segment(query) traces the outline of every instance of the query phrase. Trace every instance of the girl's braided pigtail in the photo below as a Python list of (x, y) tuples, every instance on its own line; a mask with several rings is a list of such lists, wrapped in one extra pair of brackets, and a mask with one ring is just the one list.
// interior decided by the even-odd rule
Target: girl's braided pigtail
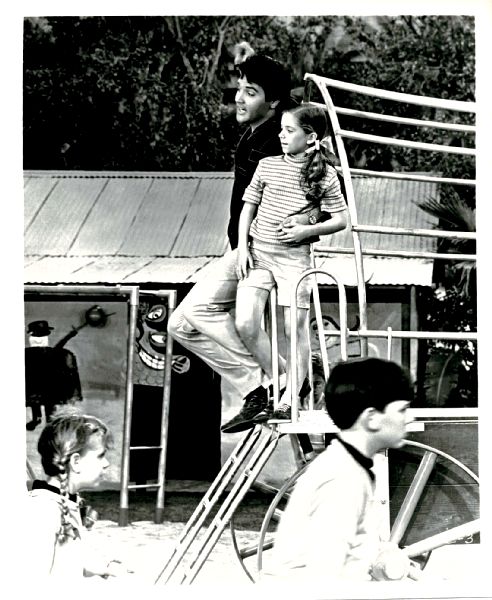
[(322, 143), (316, 140), (315, 144), (309, 152), (306, 164), (304, 165), (302, 175), (304, 184), (306, 187), (306, 198), (316, 206), (319, 207), (323, 193), (323, 181), (327, 173), (328, 166), (334, 166), (337, 160), (335, 155)]
[(314, 206), (319, 207), (323, 196), (325, 192), (324, 183), (329, 166), (334, 167), (338, 162), (331, 143), (329, 125), (326, 110), (318, 105), (308, 103), (304, 103), (299, 106), (288, 111), (294, 118), (305, 133), (311, 136), (306, 152), (307, 158), (306, 162), (301, 173), (301, 184), (306, 197)]
[(59, 470), (61, 505), (61, 525), (57, 537), (58, 541), (62, 544), (71, 539), (75, 539), (80, 537), (80, 533), (70, 517), (70, 509), (68, 505), (69, 498), (68, 485), (68, 474), (67, 467), (69, 456), (64, 459), (60, 460)]

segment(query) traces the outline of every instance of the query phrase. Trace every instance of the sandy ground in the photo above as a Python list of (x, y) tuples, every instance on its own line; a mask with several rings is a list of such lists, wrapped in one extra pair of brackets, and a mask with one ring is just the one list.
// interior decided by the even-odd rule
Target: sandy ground
[[(134, 573), (124, 578), (132, 588), (134, 583), (139, 589), (148, 587), (154, 589), (166, 584), (165, 579), (161, 578), (155, 587), (154, 583), (175, 548), (185, 524), (165, 521), (160, 525), (150, 521), (136, 521), (123, 528), (113, 521), (99, 520), (90, 533), (91, 542), (96, 549), (111, 558), (117, 558)], [(468, 589), (472, 584), (475, 597), (492, 597), (492, 594), (481, 595), (483, 576), (486, 572), (481, 544), (461, 545), (454, 544), (434, 551), (424, 572), (426, 582), (440, 581), (440, 597), (446, 597), (446, 587), (451, 586), (450, 597), (462, 597), (472, 595), (460, 593), (460, 589)], [(234, 549), (230, 529), (226, 528), (216, 543), (195, 579), (192, 588), (199, 586), (220, 586), (251, 589), (252, 584), (242, 567)], [(283, 480), (295, 468), (291, 446), (287, 443), (277, 450), (282, 457), (262, 473), (264, 481), (275, 483), (275, 479)], [(103, 413), (109, 424), (114, 426), (119, 423), (111, 410), (113, 403), (88, 399), (81, 408), (94, 414)], [(27, 455), (38, 477), (42, 475), (36, 445), (41, 426), (34, 432), (26, 432)], [(240, 548), (256, 546), (258, 539), (258, 531), (237, 531), (237, 538)], [(223, 444), (224, 461), (239, 439), (239, 435), (225, 437)], [(246, 559), (244, 563), (254, 579), (257, 579), (256, 555)], [(176, 576), (192, 559), (195, 546), (191, 545)], [(410, 591), (405, 593), (405, 597), (425, 597), (421, 592)], [(115, 461), (111, 479), (118, 481), (117, 465), (119, 461)], [(117, 449), (120, 441), (118, 428), (116, 425), (116, 446)], [(378, 593), (379, 598), (388, 597), (383, 593)], [(266, 552), (263, 560), (269, 560)], [(401, 597), (390, 593), (389, 597)], [(362, 599), (371, 596), (361, 595)], [(230, 415), (225, 414), (224, 419)]]
[[(165, 522), (159, 525), (149, 521), (135, 522), (123, 528), (110, 521), (99, 521), (91, 532), (91, 542), (101, 551), (117, 558), (135, 572), (136, 577), (144, 583), (152, 585), (161, 572), (176, 546), (176, 542), (184, 528), (184, 524)], [(196, 577), (195, 584), (230, 584), (247, 585), (251, 582), (242, 567), (233, 547), (232, 537), (228, 527), (223, 533)], [(203, 530), (195, 539), (195, 545), (191, 546), (182, 563), (169, 583), (180, 583), (179, 575), (184, 572), (203, 536)], [(240, 531), (236, 533), (238, 543), (241, 548), (257, 543), (258, 533), (251, 531)], [(245, 565), (255, 578), (257, 578), (256, 557), (246, 558)], [(164, 575), (159, 581), (159, 586), (168, 582)]]
[[(226, 528), (190, 587), (179, 585), (179, 580), (174, 577), (167, 581), (163, 577), (155, 584), (156, 577), (160, 574), (176, 545), (176, 541), (183, 530), (184, 524), (165, 522), (159, 525), (148, 521), (135, 522), (126, 527), (120, 527), (112, 521), (99, 521), (91, 532), (92, 542), (101, 551), (118, 558), (135, 573), (127, 578), (129, 586), (135, 585), (140, 589), (156, 590), (162, 587), (181, 587), (194, 591), (201, 590), (202, 586), (239, 591), (257, 589), (259, 594), (263, 588), (254, 586), (244, 571), (234, 550), (230, 530)], [(370, 583), (369, 588), (364, 587), (350, 598), (418, 598), (437, 597), (441, 598), (490, 597), (490, 586), (485, 578), (485, 560), (479, 545), (448, 545), (433, 552), (420, 582), (406, 583), (403, 590), (393, 584)], [(257, 546), (258, 532), (240, 531), (236, 534), (239, 547)], [(191, 546), (174, 576), (185, 573), (196, 546)], [(245, 566), (257, 581), (256, 556), (245, 559)], [(268, 560), (268, 551), (263, 554), (264, 565)], [(203, 531), (197, 537), (196, 542), (200, 542)], [(346, 598), (337, 593), (337, 598)]]

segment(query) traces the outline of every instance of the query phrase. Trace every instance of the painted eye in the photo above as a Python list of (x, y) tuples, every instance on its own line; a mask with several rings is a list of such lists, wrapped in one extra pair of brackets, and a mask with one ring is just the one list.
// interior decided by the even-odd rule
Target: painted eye
[(166, 307), (163, 305), (155, 305), (151, 309), (146, 316), (147, 322), (155, 323), (159, 323), (164, 321), (167, 313)]

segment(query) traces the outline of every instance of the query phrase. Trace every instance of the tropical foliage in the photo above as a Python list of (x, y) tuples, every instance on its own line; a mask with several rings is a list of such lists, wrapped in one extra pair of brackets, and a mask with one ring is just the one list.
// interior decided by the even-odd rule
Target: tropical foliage
[[(471, 17), (456, 16), (358, 17), (331, 16), (305, 17), (225, 16), (133, 17), (58, 17), (25, 19), (24, 68), (24, 143), (26, 168), (169, 170), (229, 170), (232, 165), (232, 152), (239, 133), (230, 102), (234, 78), (232, 52), (235, 43), (248, 40), (258, 52), (263, 50), (292, 68), (294, 87), (302, 87), (306, 71), (339, 79), (393, 90), (461, 100), (474, 99), (474, 23)], [(416, 158), (408, 151), (391, 148), (372, 149), (354, 141), (350, 150), (355, 164), (373, 167), (446, 171), (442, 164), (429, 164), (429, 155)], [(377, 133), (395, 135), (393, 125), (380, 124)], [(368, 98), (359, 100), (360, 108), (385, 109), (384, 103), (368, 106)], [(410, 116), (425, 114), (431, 119), (431, 110), (414, 107)], [(449, 142), (449, 134), (444, 134), (443, 143)]]
[[(233, 152), (239, 133), (234, 114), (235, 75), (233, 59), (234, 45), (245, 39), (259, 52), (266, 52), (291, 68), (293, 89), (302, 94), (305, 72), (394, 91), (473, 102), (475, 91), (475, 53), (474, 18), (466, 16), (383, 16), (368, 17), (327, 15), (323, 16), (231, 16), (73, 17), (25, 18), (24, 33), (24, 165), (26, 169), (211, 171), (230, 170), (233, 165)], [(440, 293), (430, 295), (426, 308), (428, 329), (470, 331), (476, 327), (475, 268), (468, 263), (448, 262), (436, 271)], [(472, 159), (350, 140), (347, 144), (351, 165), (382, 170), (438, 172), (444, 176), (474, 178), (474, 164)], [(474, 227), (475, 190), (441, 189), (440, 203), (433, 199), (421, 207), (439, 217), (441, 227), (469, 231)], [(464, 146), (474, 144), (467, 133), (443, 131), (437, 139), (430, 131), (380, 121), (370, 127), (373, 134)], [(395, 104), (339, 91), (334, 93), (335, 104), (368, 111), (399, 113)], [(438, 109), (415, 106), (405, 106), (405, 116), (439, 121), (442, 115)], [(457, 346), (466, 364), (476, 365), (476, 353), (466, 344)], [(346, 129), (368, 127), (354, 117), (343, 116), (340, 124)], [(472, 251), (470, 247), (444, 241), (440, 250)], [(472, 116), (464, 114), (462, 123), (472, 123)]]
[[(428, 297), (426, 329), (433, 331), (477, 332), (476, 311), (476, 296), (477, 292), (476, 265), (475, 260), (451, 260), (438, 263), (435, 276), (436, 287), (434, 292)], [(451, 357), (455, 366), (455, 383), (447, 399), (447, 405), (464, 406), (477, 406), (477, 344), (468, 340), (441, 342), (434, 341), (429, 344), (430, 355), (447, 353), (448, 359), (444, 362), (445, 367), (449, 365)], [(476, 232), (475, 208), (470, 207), (465, 200), (455, 193), (449, 193), (438, 200), (431, 198), (419, 204), (420, 208), (439, 219), (439, 228), (449, 231)], [(439, 250), (443, 252), (457, 254), (476, 254), (476, 244), (475, 240), (451, 239), (442, 240)]]

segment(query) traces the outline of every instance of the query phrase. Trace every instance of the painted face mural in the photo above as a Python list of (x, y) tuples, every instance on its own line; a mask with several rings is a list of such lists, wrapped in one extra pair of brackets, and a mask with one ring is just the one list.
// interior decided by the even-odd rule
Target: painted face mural
[[(141, 302), (137, 324), (136, 351), (138, 358), (135, 362), (141, 383), (153, 385), (163, 385), (163, 373), (164, 369), (167, 338), (167, 307), (162, 303)], [(172, 369), (175, 373), (182, 374), (188, 372), (190, 368), (190, 359), (183, 355), (173, 355), (172, 364)]]
[[(329, 314), (322, 313), (322, 321), (326, 348), (328, 352), (328, 358), (331, 363), (340, 360), (340, 335), (330, 335), (330, 331), (340, 331), (340, 326), (336, 318)], [(315, 317), (311, 317), (309, 325), (310, 329), (311, 343), (313, 351), (319, 353), (320, 351), (320, 335), (317, 321)], [(347, 341), (347, 351), (349, 357), (359, 357), (361, 354), (361, 349), (360, 340), (349, 337)], [(371, 356), (379, 356), (379, 348), (369, 341), (369, 352)], [(349, 326), (349, 331), (358, 331), (360, 324), (359, 316), (355, 316), (353, 324)]]

